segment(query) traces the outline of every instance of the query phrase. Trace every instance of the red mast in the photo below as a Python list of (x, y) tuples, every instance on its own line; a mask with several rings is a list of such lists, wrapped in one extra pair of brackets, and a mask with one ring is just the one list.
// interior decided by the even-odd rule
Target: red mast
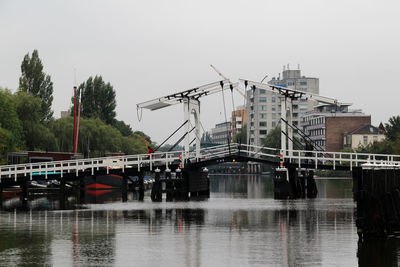
[(81, 100), (82, 93), (81, 92), (78, 102), (78, 114), (76, 128), (75, 141), (74, 150), (74, 154), (78, 153), (77, 152), (77, 149), (79, 134), (80, 116)]
[(76, 102), (77, 98), (76, 93), (76, 89), (77, 89), (75, 85), (74, 88), (74, 121), (73, 138), (73, 146), (74, 154), (78, 153), (77, 152), (75, 148), (76, 134)]

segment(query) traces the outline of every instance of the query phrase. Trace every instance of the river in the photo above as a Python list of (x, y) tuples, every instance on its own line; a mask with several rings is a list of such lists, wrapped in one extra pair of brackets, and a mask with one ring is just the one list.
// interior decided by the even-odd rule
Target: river
[(3, 208), (0, 214), (0, 266), (28, 265), (33, 266), (359, 266), (398, 266), (400, 241), (396, 238), (359, 244), (355, 225), (355, 204), (352, 199), (352, 180), (348, 178), (317, 178), (318, 195), (317, 199), (273, 200), (273, 182), (271, 176), (249, 175), (210, 176), (211, 195), (208, 200), (184, 202), (170, 202), (152, 203), (147, 191), (144, 202), (139, 202), (130, 195), (128, 202), (122, 203), (118, 193), (88, 198), (88, 204), (77, 205), (73, 196), (69, 197), (69, 210), (58, 210), (58, 200), (42, 197), (29, 201), (28, 208), (22, 209), (19, 199), (9, 199), (3, 202)]

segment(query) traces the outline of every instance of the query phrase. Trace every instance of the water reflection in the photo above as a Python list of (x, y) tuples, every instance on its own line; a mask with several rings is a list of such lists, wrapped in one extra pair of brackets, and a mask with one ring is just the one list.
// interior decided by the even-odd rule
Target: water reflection
[[(123, 266), (133, 265), (142, 266), (222, 266), (263, 266), (267, 265), (296, 266), (333, 265), (357, 266), (357, 235), (354, 223), (354, 202), (347, 195), (351, 186), (351, 181), (336, 180), (322, 180), (318, 181), (323, 197), (313, 200), (298, 200), (278, 201), (272, 200), (273, 192), (271, 177), (253, 176), (218, 176), (211, 179), (211, 198), (206, 201), (150, 203), (148, 196), (144, 202), (134, 201), (131, 194), (128, 203), (110, 202), (106, 197), (105, 204), (86, 204), (80, 209), (58, 211), (56, 199), (41, 198), (31, 202), (29, 212), (21, 212), (9, 205), (6, 211), (0, 211), (0, 265), (18, 265), (22, 264), (68, 266), (108, 265)], [(399, 245), (396, 241), (379, 248), (372, 244), (365, 244), (359, 248), (360, 266), (386, 257), (388, 264), (397, 263)], [(71, 205), (78, 202), (74, 196), (68, 198)], [(96, 199), (90, 203), (97, 203), (103, 199)], [(118, 195), (111, 195), (110, 199), (118, 198)]]

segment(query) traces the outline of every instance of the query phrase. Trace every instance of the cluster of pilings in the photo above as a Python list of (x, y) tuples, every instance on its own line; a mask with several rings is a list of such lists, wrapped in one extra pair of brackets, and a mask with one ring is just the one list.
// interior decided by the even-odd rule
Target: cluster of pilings
[(388, 235), (400, 230), (400, 169), (393, 167), (391, 168), (387, 166), (375, 167), (366, 166), (361, 169), (353, 170), (353, 177), (354, 195), (357, 205), (357, 216), (356, 223), (360, 240), (372, 238), (386, 237)]
[(155, 180), (153, 183), (151, 194), (151, 199), (154, 201), (162, 201), (162, 194), (165, 193), (167, 201), (178, 200), (185, 200), (197, 198), (209, 198), (210, 194), (210, 185), (208, 173), (208, 168), (200, 169), (181, 169), (177, 168), (174, 173), (169, 169), (164, 170), (164, 178), (161, 178), (161, 171), (158, 169), (155, 170)]
[(274, 199), (287, 199), (306, 198), (315, 198), (318, 192), (314, 178), (314, 171), (312, 170), (300, 169), (300, 170), (292, 166), (285, 168), (280, 168), (276, 169), (275, 173), (274, 182)]

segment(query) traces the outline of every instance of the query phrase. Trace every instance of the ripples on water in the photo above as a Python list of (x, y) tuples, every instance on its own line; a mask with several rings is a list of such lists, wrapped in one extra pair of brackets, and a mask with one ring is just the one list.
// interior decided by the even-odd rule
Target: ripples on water
[[(289, 266), (358, 266), (357, 249), (357, 231), (355, 227), (354, 204), (352, 200), (351, 179), (322, 179), (317, 181), (319, 197), (313, 200), (274, 200), (272, 178), (268, 176), (211, 176), (211, 198), (203, 201), (152, 203), (147, 195), (142, 203), (132, 199), (124, 204), (119, 201), (102, 204), (93, 204), (117, 198), (118, 192), (98, 199), (88, 198), (92, 204), (88, 204), (69, 210), (57, 210), (58, 201), (45, 198), (39, 198), (29, 202), (29, 209), (25, 211), (14, 209), (21, 203), (16, 199), (3, 202), (4, 209), (0, 214), (0, 264), (4, 266), (26, 265), (83, 266)], [(398, 251), (399, 243), (395, 237), (385, 241), (365, 243), (359, 248), (361, 266), (397, 266)], [(74, 205), (75, 198), (70, 196), (70, 205)]]

